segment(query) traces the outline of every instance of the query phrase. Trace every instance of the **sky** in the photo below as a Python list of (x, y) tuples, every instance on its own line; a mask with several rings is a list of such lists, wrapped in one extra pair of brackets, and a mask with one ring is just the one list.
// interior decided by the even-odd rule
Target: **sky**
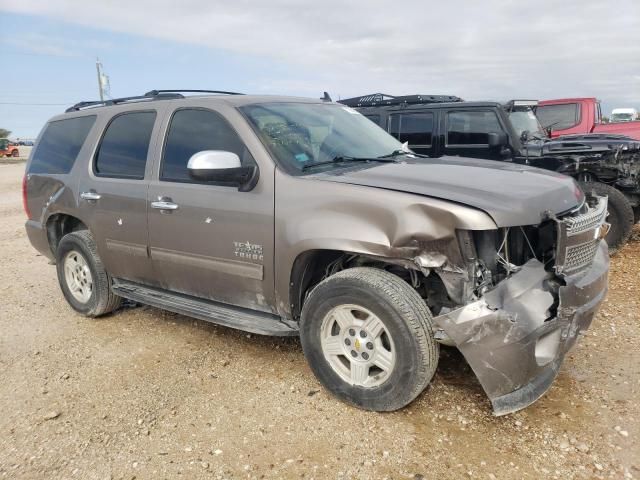
[(112, 97), (138, 95), (155, 88), (196, 88), (320, 97), (327, 90), (334, 100), (378, 92), (399, 95), (422, 93), (456, 95), (468, 100), (545, 99), (593, 95), (601, 100), (605, 115), (617, 107), (640, 107), (640, 0), (535, 0), (437, 0), (356, 1), (248, 0), (221, 1), (217, 0), (105, 0), (98, 2), (82, 0), (0, 0), (0, 49), (3, 67), (0, 77), (0, 127), (14, 131), (11, 137), (34, 138), (48, 119), (78, 101), (98, 98), (95, 62), (98, 56), (110, 78)]

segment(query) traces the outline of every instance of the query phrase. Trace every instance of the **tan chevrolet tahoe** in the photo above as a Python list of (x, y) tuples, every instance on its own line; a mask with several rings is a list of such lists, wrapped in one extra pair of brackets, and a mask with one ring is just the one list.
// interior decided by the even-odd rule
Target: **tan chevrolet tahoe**
[(365, 409), (384, 411), (399, 409), (414, 400), (430, 382), (438, 364), (440, 343), (458, 348), (474, 371), (498, 415), (527, 407), (550, 387), (570, 346), (589, 325), (607, 291), (606, 198), (584, 196), (571, 178), (526, 166), (462, 158), (431, 158), (415, 154), (355, 110), (329, 101), (202, 91), (197, 95), (155, 90), (138, 97), (79, 103), (46, 123), (27, 165), (23, 188), (29, 240), (38, 251), (55, 261), (61, 290), (72, 309), (92, 318), (116, 311), (124, 298), (234, 328), (265, 335), (299, 335), (310, 366), (321, 383), (340, 399)]

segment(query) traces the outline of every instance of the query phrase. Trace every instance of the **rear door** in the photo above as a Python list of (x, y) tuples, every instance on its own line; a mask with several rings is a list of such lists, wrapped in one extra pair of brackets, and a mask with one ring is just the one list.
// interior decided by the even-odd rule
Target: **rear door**
[(148, 178), (151, 172), (152, 139), (156, 132), (156, 119), (159, 113), (154, 109), (134, 110), (116, 114), (106, 119), (106, 125), (100, 125), (103, 132), (89, 164), (87, 174), (81, 175), (78, 187), (81, 216), (95, 236), (100, 256), (107, 270), (112, 276), (140, 282), (153, 283), (152, 265), (148, 254), (147, 205)]
[(434, 149), (434, 128), (435, 124), (433, 112), (425, 111), (407, 111), (403, 112), (391, 112), (388, 117), (388, 132), (402, 143), (408, 142), (408, 146), (416, 153), (427, 155), (433, 155)]
[(488, 133), (507, 133), (501, 124), (497, 114), (490, 109), (484, 110), (463, 110), (453, 109), (446, 112), (443, 119), (444, 125), (444, 154), (449, 155), (496, 160), (503, 160), (501, 153), (501, 147), (489, 147)]
[[(262, 167), (257, 185), (250, 192), (241, 192), (235, 187), (213, 185), (196, 181), (189, 176), (187, 164), (193, 154), (206, 150), (221, 150), (236, 153), (244, 164), (257, 164), (246, 143), (223, 114), (214, 106), (210, 108), (186, 107), (176, 109), (168, 120), (163, 150), (157, 174), (149, 186), (148, 201), (150, 206), (148, 215), (151, 257), (157, 277), (163, 289), (230, 304), (270, 312), (273, 292), (274, 196), (273, 171)], [(164, 205), (157, 202), (170, 202), (174, 209), (154, 208)], [(236, 117), (237, 127), (243, 124)]]

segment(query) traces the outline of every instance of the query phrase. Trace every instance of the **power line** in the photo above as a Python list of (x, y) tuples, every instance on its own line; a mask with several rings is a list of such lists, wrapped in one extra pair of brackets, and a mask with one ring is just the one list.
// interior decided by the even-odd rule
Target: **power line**
[(0, 102), (0, 105), (12, 105), (33, 106), (65, 106), (71, 104), (75, 102), (59, 103), (32, 103), (10, 102)]

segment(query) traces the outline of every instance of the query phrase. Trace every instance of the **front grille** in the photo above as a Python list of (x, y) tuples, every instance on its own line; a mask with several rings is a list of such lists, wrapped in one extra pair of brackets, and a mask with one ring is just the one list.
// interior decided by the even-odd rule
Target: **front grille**
[(599, 241), (591, 241), (582, 244), (569, 247), (566, 250), (566, 254), (564, 266), (564, 272), (568, 274), (578, 271), (590, 265), (592, 262), (598, 248)]
[(604, 222), (607, 212), (606, 208), (602, 209), (599, 208), (589, 209), (588, 213), (572, 217), (568, 217), (562, 220), (567, 224), (567, 236), (573, 236), (598, 227)]
[(558, 274), (569, 275), (577, 273), (587, 268), (592, 264), (600, 243), (599, 229), (606, 220), (607, 210), (607, 197), (597, 197), (597, 204), (588, 207), (587, 212), (563, 218), (557, 220), (558, 229), (556, 262), (555, 269)]

